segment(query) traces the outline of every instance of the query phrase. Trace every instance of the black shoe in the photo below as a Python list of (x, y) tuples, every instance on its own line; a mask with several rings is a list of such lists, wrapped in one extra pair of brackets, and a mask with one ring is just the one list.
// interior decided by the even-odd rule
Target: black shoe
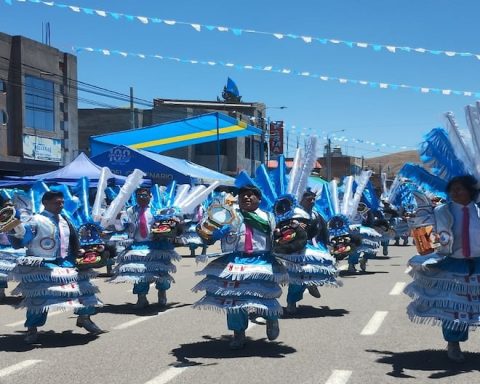
[(93, 335), (97, 335), (105, 332), (96, 325), (90, 318), (90, 316), (86, 316), (80, 315), (77, 319), (76, 325), (81, 328), (83, 328)]

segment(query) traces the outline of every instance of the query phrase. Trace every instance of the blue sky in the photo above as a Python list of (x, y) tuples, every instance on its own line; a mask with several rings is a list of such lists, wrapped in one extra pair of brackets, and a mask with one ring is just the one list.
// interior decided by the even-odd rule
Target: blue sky
[[(347, 141), (335, 141), (350, 155), (371, 157), (399, 151), (399, 147), (416, 148), (423, 135), (432, 128), (443, 125), (443, 112), (453, 111), (461, 127), (465, 127), (463, 106), (476, 102), (475, 97), (422, 93), (404, 89), (395, 90), (320, 80), (315, 78), (231, 68), (223, 66), (196, 65), (149, 58), (106, 56), (97, 53), (80, 52), (78, 56), (78, 80), (127, 94), (131, 85), (136, 97), (149, 100), (154, 98), (213, 99), (220, 95), (228, 76), (236, 82), (244, 101), (260, 101), (270, 107), (266, 113), (273, 120), (284, 120), (289, 133), (291, 150), (294, 139), (317, 133), (323, 139), (325, 132), (344, 131), (330, 136), (344, 136)], [(203, 29), (200, 33), (190, 26), (155, 23), (143, 24), (139, 22), (90, 15), (61, 8), (12, 0), (12, 6), (0, 0), (0, 31), (12, 35), (20, 35), (42, 41), (42, 23), (51, 22), (51, 46), (74, 54), (71, 47), (88, 47), (199, 60), (288, 68), (326, 76), (392, 84), (402, 84), (443, 89), (480, 92), (480, 60), (474, 57), (465, 57), (402, 52), (390, 53), (385, 50), (351, 48), (342, 44), (305, 43), (298, 39), (277, 39), (269, 35), (243, 33), (239, 36)], [(208, 25), (398, 46), (480, 54), (478, 42), (478, 19), (480, 4), (477, 0), (452, 1), (448, 0), (300, 0), (296, 1), (250, 0), (235, 1), (201, 0), (150, 1), (144, 0), (64, 0), (56, 3), (125, 14)], [(85, 94), (81, 97), (119, 106), (126, 103)], [(355, 143), (355, 138), (377, 144)], [(83, 103), (81, 107), (94, 107)]]

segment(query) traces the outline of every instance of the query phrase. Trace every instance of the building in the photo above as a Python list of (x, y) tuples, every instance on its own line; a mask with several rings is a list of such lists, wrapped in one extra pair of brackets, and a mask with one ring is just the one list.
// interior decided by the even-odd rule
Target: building
[(11, 175), (30, 175), (50, 171), (69, 163), (78, 153), (77, 110), (77, 64), (76, 57), (52, 47), (21, 36), (11, 36), (0, 32), (0, 176)]
[[(183, 119), (211, 112), (219, 112), (234, 117), (251, 125), (255, 125), (264, 129), (266, 125), (265, 112), (266, 106), (261, 103), (209, 101), (190, 100), (154, 99), (152, 109), (79, 109), (79, 150), (89, 154), (89, 140), (90, 136), (103, 134), (135, 128), (145, 127)], [(261, 157), (266, 155), (263, 147), (264, 137), (254, 136), (249, 136), (225, 140), (221, 140), (218, 146), (216, 141), (162, 152), (162, 155), (185, 159), (212, 169), (217, 170), (217, 159), (220, 158), (220, 172), (234, 177), (241, 169), (251, 173), (261, 162)], [(218, 147), (220, 152), (218, 157)]]
[[(331, 148), (330, 155), (331, 170), (330, 171), (331, 179), (341, 179), (347, 175), (358, 175), (364, 167), (364, 159), (362, 158), (345, 155), (342, 153), (341, 148), (336, 146)], [(328, 157), (329, 150), (326, 144), (323, 156), (317, 159), (321, 166), (320, 176), (328, 181), (328, 171), (329, 155)]]

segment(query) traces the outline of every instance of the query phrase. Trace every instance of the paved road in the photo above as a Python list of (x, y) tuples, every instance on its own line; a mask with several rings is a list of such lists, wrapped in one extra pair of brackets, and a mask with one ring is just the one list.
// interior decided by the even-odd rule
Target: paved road
[[(170, 306), (162, 312), (154, 305), (139, 313), (132, 308), (135, 299), (128, 284), (107, 284), (102, 277), (97, 279), (105, 305), (93, 319), (109, 332), (94, 338), (75, 326), (75, 317), (70, 313), (51, 314), (40, 336), (41, 345), (29, 346), (23, 343), (23, 329), (24, 311), (12, 307), (19, 301), (11, 297), (0, 309), (0, 384), (36, 384), (40, 382), (51, 384), (141, 384), (188, 383), (209, 384), (221, 382), (229, 383), (325, 383), (329, 384), (358, 383), (476, 383), (480, 376), (480, 338), (474, 331), (464, 347), (467, 352), (467, 363), (460, 365), (451, 364), (446, 357), (445, 345), (438, 327), (416, 325), (409, 322), (404, 311), (409, 299), (400, 291), (410, 279), (405, 273), (407, 259), (414, 253), (414, 247), (405, 247), (390, 247), (390, 257), (369, 261), (367, 273), (342, 277), (343, 288), (321, 288), (322, 297), (318, 300), (306, 294), (296, 318), (280, 319), (281, 336), (274, 343), (266, 340), (265, 325), (252, 323), (247, 332), (249, 343), (243, 351), (229, 351), (225, 316), (213, 312), (193, 310), (190, 305), (201, 296), (190, 292), (191, 287), (200, 279), (193, 274), (200, 269), (192, 258), (186, 257), (178, 265), (176, 281), (169, 293)], [(150, 302), (155, 302), (155, 289), (149, 293)], [(285, 295), (280, 301), (285, 306)]]

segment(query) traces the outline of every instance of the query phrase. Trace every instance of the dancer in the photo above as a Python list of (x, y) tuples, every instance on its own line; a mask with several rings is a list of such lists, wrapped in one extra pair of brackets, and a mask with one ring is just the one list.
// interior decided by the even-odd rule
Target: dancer
[(78, 316), (76, 325), (85, 329), (90, 333), (96, 335), (103, 332), (89, 317), (95, 313), (95, 307), (102, 304), (96, 296), (99, 289), (90, 282), (91, 270), (76, 270), (75, 261), (80, 249), (79, 239), (76, 230), (70, 221), (61, 214), (64, 207), (64, 196), (62, 192), (56, 191), (46, 191), (41, 199), (44, 209), (41, 213), (34, 214), (26, 225), (22, 223), (14, 228), (14, 233), (9, 237), (13, 246), (27, 247), (26, 256), (18, 259), (12, 276), (21, 282), (14, 292), (18, 293), (25, 297), (20, 306), (27, 309), (25, 326), (27, 330), (25, 341), (29, 343), (35, 343), (38, 339), (38, 333), (37, 328), (45, 324), (49, 310), (62, 310), (73, 309)]
[[(325, 285), (337, 287), (341, 285), (336, 279), (337, 273), (335, 257), (331, 256), (327, 248), (328, 236), (326, 224), (318, 212), (313, 211), (313, 206), (315, 202), (316, 194), (308, 190), (302, 195), (301, 206), (307, 208), (294, 207), (294, 200), (290, 200), (290, 206), (294, 209), (287, 210), (277, 219), (279, 223), (275, 233), (279, 232), (279, 235), (275, 236), (274, 252), (285, 264), (289, 273), (289, 283), (287, 299), (286, 315), (294, 315), (297, 310), (297, 303), (303, 298), (303, 294), (306, 289), (315, 298), (321, 297), (318, 287)], [(273, 209), (276, 213), (279, 209)], [(275, 207), (279, 205), (278, 200)]]
[[(202, 309), (219, 309), (226, 312), (228, 329), (234, 332), (230, 345), (230, 349), (242, 349), (245, 344), (245, 332), (248, 325), (249, 313), (254, 313), (266, 319), (266, 332), (269, 340), (275, 340), (279, 335), (278, 317), (284, 312), (277, 300), (281, 293), (280, 283), (287, 281), (286, 271), (271, 253), (272, 236), (275, 225), (273, 215), (259, 208), (263, 197), (260, 189), (252, 184), (241, 186), (238, 192), (238, 207), (234, 207), (229, 199), (224, 195), (220, 204), (223, 208), (223, 217), (229, 219), (212, 232), (207, 222), (209, 217), (205, 218), (198, 230), (199, 235), (209, 244), (221, 239), (222, 255), (209, 263), (199, 274), (207, 276), (192, 289), (196, 291), (205, 290), (207, 294), (193, 306)], [(210, 213), (214, 214), (213, 210), (209, 208)]]

